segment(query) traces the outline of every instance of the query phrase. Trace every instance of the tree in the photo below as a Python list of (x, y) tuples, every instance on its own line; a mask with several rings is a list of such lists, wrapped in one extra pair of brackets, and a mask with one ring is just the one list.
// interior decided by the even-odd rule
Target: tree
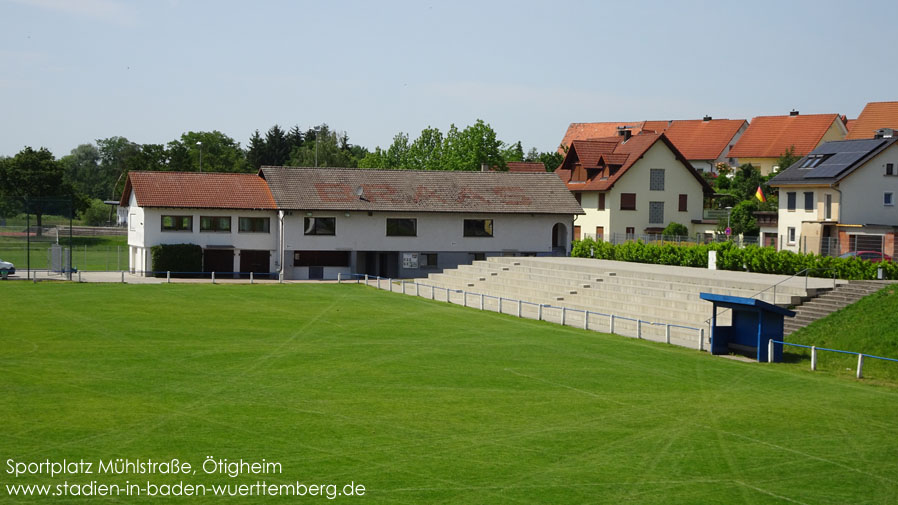
[(331, 131), (326, 123), (318, 126), (311, 141), (308, 131), (305, 136), (306, 140), (301, 147), (295, 148), (291, 153), (289, 161), (290, 166), (321, 167), (343, 167), (354, 168), (358, 166), (359, 159), (355, 157), (353, 149), (349, 145), (345, 132), (338, 133)]
[(108, 224), (110, 219), (111, 207), (99, 199), (92, 199), (89, 206), (81, 212), (81, 218), (88, 226), (99, 226)]
[(782, 171), (788, 168), (801, 159), (801, 157), (794, 154), (795, 149), (794, 145), (792, 145), (784, 151), (784, 152), (777, 160), (776, 164), (776, 168), (773, 175)]
[(266, 163), (266, 145), (260, 134), (258, 128), (250, 138), (249, 145), (246, 152), (246, 159), (247, 167), (253, 171), (257, 171)]
[(169, 142), (167, 146), (170, 168), (177, 171), (196, 172), (244, 172), (248, 171), (244, 152), (237, 141), (216, 130), (211, 132), (196, 132), (190, 131), (182, 134), (180, 139)]
[(270, 128), (266, 134), (265, 143), (265, 156), (263, 162), (264, 165), (277, 166), (285, 165), (290, 158), (292, 149), (283, 130), (277, 124)]
[(428, 126), (428, 127), (422, 130), (420, 135), (409, 147), (407, 155), (407, 168), (418, 170), (440, 170), (442, 167), (442, 156), (443, 136), (439, 129)]
[[(730, 212), (729, 217), (729, 223), (732, 231), (732, 235), (758, 236), (760, 230), (755, 217), (753, 213), (758, 210), (758, 201), (754, 199), (741, 201), (735, 205)], [(727, 219), (720, 219), (718, 223), (718, 231), (724, 232), (727, 225)]]
[(543, 162), (545, 167), (548, 172), (553, 172), (560, 166), (563, 161), (564, 157), (563, 155), (556, 151), (552, 151), (550, 152), (544, 152), (539, 155), (539, 161)]
[(66, 171), (64, 165), (56, 160), (52, 153), (44, 147), (36, 151), (30, 147), (26, 147), (12, 158), (7, 159), (0, 163), (0, 198), (6, 202), (5, 207), (23, 210), (36, 214), (36, 223), (40, 231), (43, 215), (48, 212), (56, 212), (66, 214), (73, 210), (79, 210), (84, 204), (84, 199), (77, 195), (72, 185), (65, 179)]
[(109, 195), (111, 186), (111, 175), (100, 171), (100, 151), (92, 144), (82, 144), (71, 151), (69, 155), (62, 157), (59, 161), (65, 168), (66, 176), (76, 190), (91, 198), (105, 198)]
[(495, 131), (486, 123), (479, 118), (475, 124), (467, 127), (460, 132), (453, 123), (444, 139), (442, 151), (443, 159), (442, 166), (444, 170), (460, 170), (475, 171), (480, 170), (483, 164), (502, 170), (508, 168), (502, 156), (501, 148), (502, 144), (497, 138)]
[(514, 162), (519, 162), (524, 161), (524, 153), (522, 145), (520, 141), (505, 147), (502, 151), (502, 155), (505, 162), (513, 161)]

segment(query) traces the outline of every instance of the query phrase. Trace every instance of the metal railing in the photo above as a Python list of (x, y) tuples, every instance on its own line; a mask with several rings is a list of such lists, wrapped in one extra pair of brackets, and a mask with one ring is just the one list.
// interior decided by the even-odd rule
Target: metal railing
[[(558, 323), (564, 326), (576, 326), (586, 330), (601, 331), (624, 336), (705, 350), (705, 329), (701, 328), (651, 321), (612, 314), (540, 303), (420, 283), (412, 280), (395, 279), (363, 274), (351, 274), (351, 282), (381, 289), (479, 309), (488, 311), (487, 302), (491, 302), (496, 313), (511, 315), (518, 317)], [(649, 328), (663, 331), (662, 336), (647, 334)], [(672, 336), (672, 330), (683, 330), (684, 335)], [(342, 274), (338, 274), (338, 284), (344, 281)], [(623, 328), (621, 323), (631, 323), (628, 328)]]
[(857, 352), (832, 349), (821, 347), (804, 345), (800, 344), (792, 343), (770, 339), (768, 342), (768, 362), (773, 362), (773, 356), (774, 344), (778, 344), (802, 348), (810, 349), (811, 353), (811, 370), (816, 372), (817, 366), (817, 351), (825, 351), (853, 355), (858, 355), (856, 374), (857, 379), (863, 378), (863, 365), (865, 357), (898, 363), (898, 359), (889, 358)]

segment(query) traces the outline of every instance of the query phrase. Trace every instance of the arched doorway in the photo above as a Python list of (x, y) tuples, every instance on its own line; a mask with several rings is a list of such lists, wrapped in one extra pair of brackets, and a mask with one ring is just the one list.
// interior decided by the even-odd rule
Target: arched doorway
[(566, 224), (560, 223), (556, 223), (552, 229), (552, 248), (554, 253), (566, 254), (568, 245), (570, 241), (568, 236)]

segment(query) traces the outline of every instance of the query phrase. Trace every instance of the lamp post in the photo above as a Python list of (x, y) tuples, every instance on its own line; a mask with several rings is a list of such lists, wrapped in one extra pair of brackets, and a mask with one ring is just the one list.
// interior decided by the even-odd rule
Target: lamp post
[(197, 140), (196, 145), (199, 146), (200, 151), (199, 160), (199, 171), (202, 172), (202, 142)]
[(730, 214), (733, 207), (729, 206), (725, 207), (727, 211), (727, 225), (726, 230), (727, 238), (729, 238), (731, 234), (730, 221)]

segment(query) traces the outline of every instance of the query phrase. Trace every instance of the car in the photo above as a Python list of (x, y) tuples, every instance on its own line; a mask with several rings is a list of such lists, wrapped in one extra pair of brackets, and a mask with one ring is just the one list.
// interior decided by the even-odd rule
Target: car
[(10, 275), (15, 274), (16, 270), (14, 265), (12, 263), (4, 261), (0, 258), (0, 277), (6, 279)]
[(885, 261), (888, 262), (892, 261), (892, 257), (883, 253), (875, 251), (851, 251), (838, 256), (841, 258), (848, 258), (855, 257), (874, 262), (881, 262)]

